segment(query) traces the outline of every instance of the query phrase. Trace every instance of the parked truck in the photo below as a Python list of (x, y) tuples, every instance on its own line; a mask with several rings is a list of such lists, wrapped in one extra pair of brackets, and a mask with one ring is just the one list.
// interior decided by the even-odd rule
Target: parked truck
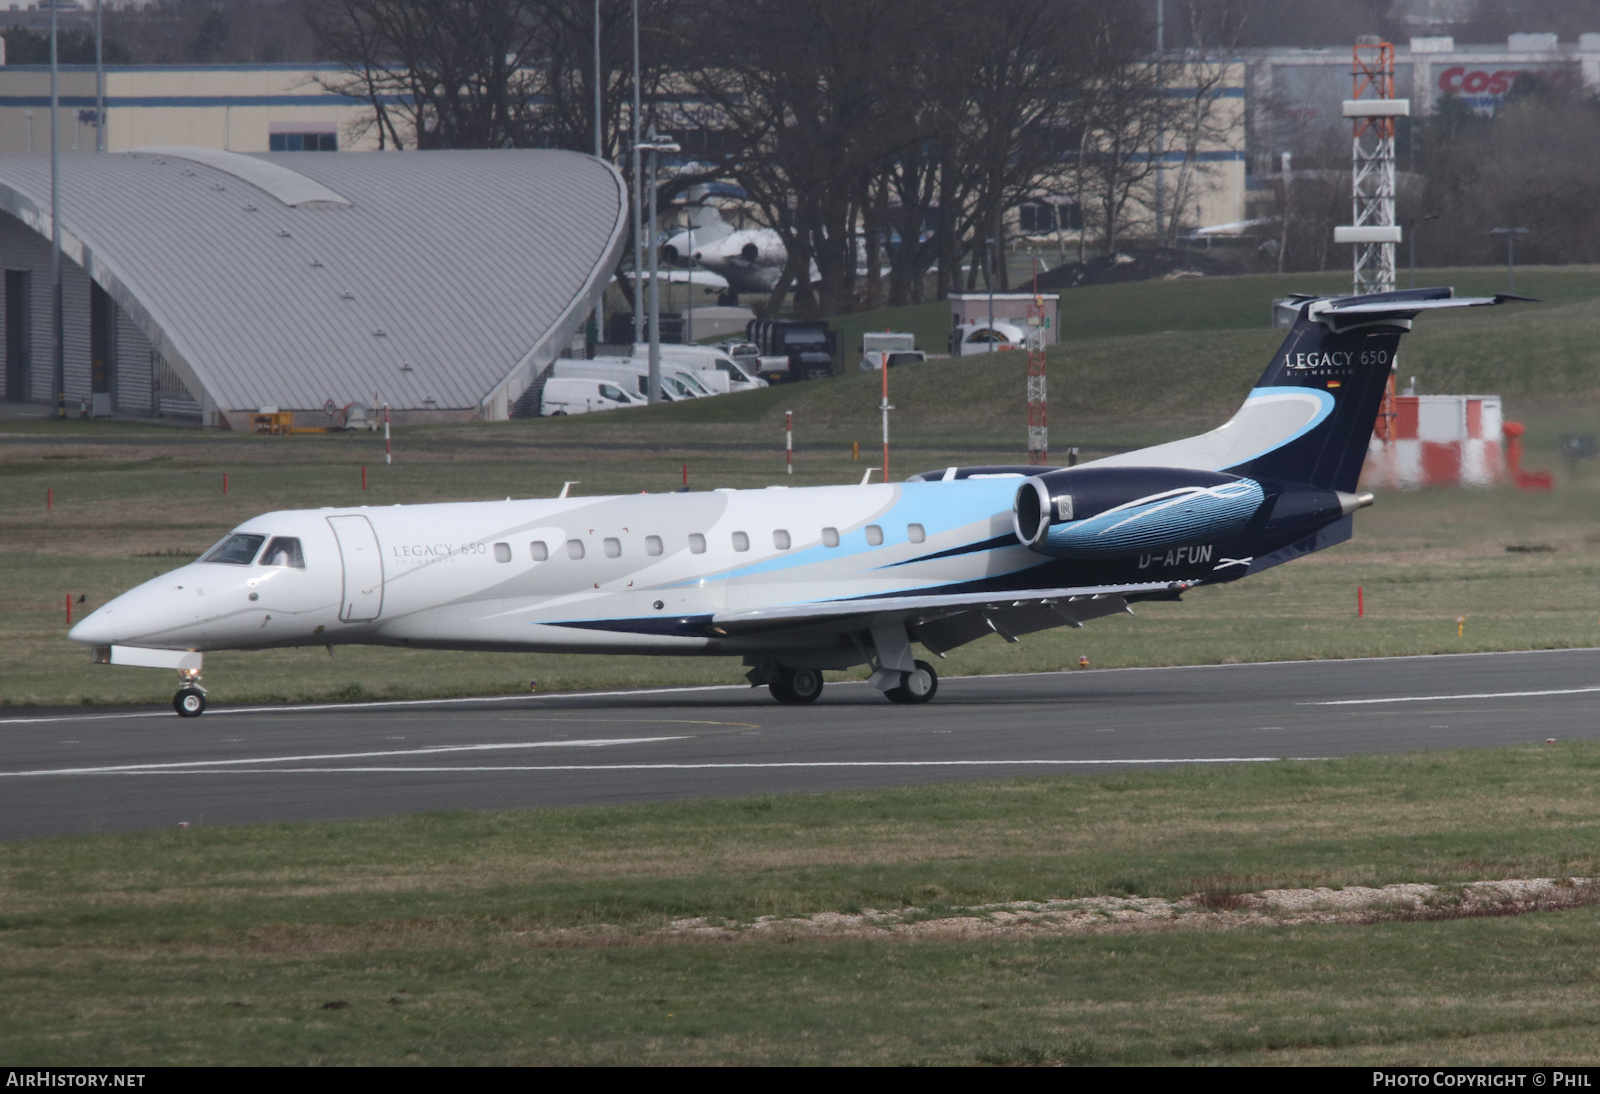
[(762, 369), (760, 376), (771, 384), (831, 377), (834, 373), (838, 350), (838, 333), (830, 329), (825, 321), (756, 319), (747, 324), (747, 339), (758, 347)]

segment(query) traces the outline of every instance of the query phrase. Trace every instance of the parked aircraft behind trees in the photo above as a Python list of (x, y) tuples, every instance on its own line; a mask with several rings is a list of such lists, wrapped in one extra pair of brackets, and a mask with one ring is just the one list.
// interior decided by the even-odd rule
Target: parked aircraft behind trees
[(1373, 502), (1356, 484), (1400, 337), (1423, 311), (1497, 304), (1513, 297), (1455, 299), (1447, 288), (1340, 298), (1300, 298), (1298, 320), (1254, 389), (1231, 420), (1208, 433), (1068, 468), (952, 467), (889, 484), (522, 500), (273, 512), (248, 520), (195, 562), (147, 582), (95, 611), (70, 632), (100, 662), (178, 668), (182, 685), (173, 702), (181, 715), (198, 715), (206, 705), (198, 677), (204, 651), (355, 643), (433, 649), (738, 656), (781, 703), (810, 703), (823, 691), (823, 671), (871, 665), (871, 683), (895, 703), (923, 703), (935, 695), (938, 674), (913, 646), (938, 655), (993, 632), (1005, 638), (1124, 612), (1143, 599), (1177, 600), (1187, 588), (1232, 581), (1348, 539), (1353, 512)]
[(717, 208), (708, 204), (690, 207), (688, 228), (669, 237), (662, 246), (662, 259), (670, 265), (698, 266), (724, 278), (728, 289), (719, 302), (735, 305), (740, 293), (769, 294), (775, 287), (787, 259), (787, 251), (778, 232), (772, 229), (736, 229), (725, 222)]

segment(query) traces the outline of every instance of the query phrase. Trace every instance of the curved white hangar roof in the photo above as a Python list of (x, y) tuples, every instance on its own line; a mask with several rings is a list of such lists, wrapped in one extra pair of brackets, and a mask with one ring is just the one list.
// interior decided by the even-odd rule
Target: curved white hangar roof
[[(553, 150), (251, 155), (178, 147), (61, 157), (63, 254), (85, 268), (209, 408), (247, 412), (265, 404), (297, 409), (380, 399), (399, 409), (469, 412), (498, 419), (597, 304), (625, 242), (628, 208), (624, 183), (612, 167), (590, 156)], [(0, 208), (50, 238), (48, 156), (0, 156)]]

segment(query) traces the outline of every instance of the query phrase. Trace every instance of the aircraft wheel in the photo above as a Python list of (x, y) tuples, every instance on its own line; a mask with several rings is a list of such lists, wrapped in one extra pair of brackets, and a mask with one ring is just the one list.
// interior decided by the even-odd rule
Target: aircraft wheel
[(919, 704), (929, 702), (937, 692), (938, 684), (937, 673), (929, 663), (917, 660), (913, 671), (902, 674), (902, 683), (897, 687), (884, 693), (890, 701), (899, 704)]
[(181, 717), (197, 717), (204, 712), (206, 705), (205, 694), (197, 688), (187, 687), (178, 691), (173, 700), (174, 709)]
[(794, 669), (780, 668), (778, 678), (769, 685), (769, 692), (781, 703), (796, 705), (808, 704), (815, 701), (821, 694), (824, 682), (820, 670), (806, 668)]

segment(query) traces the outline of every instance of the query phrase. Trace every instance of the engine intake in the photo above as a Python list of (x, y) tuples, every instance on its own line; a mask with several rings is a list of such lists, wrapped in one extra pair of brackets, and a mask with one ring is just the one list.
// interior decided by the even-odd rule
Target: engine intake
[(1059, 558), (1106, 558), (1226, 539), (1240, 532), (1267, 500), (1262, 486), (1254, 480), (1222, 473), (1170, 468), (1090, 467), (1059, 470), (1030, 478), (1019, 486), (1013, 505), (1013, 530), (1021, 542), (1037, 552)]

